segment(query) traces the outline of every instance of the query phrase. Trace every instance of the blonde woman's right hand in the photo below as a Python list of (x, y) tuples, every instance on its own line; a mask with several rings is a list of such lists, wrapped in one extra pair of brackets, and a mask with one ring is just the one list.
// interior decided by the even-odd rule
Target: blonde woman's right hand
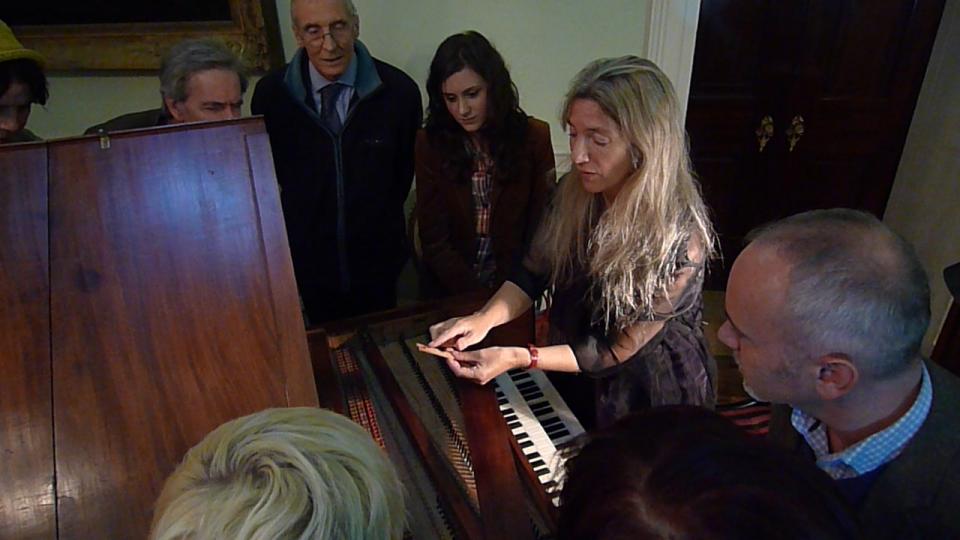
[(429, 328), (431, 337), (430, 347), (445, 348), (450, 348), (461, 351), (483, 340), (492, 327), (481, 318), (477, 313), (468, 316), (452, 318), (433, 325)]

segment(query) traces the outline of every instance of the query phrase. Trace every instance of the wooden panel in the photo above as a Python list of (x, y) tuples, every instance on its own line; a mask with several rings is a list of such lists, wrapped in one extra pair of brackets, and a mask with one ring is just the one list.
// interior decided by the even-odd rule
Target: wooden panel
[(458, 387), (470, 449), (474, 473), (478, 481), (477, 487), (484, 537), (490, 539), (510, 538), (517, 539), (532, 538), (533, 530), (521, 502), (526, 498), (517, 473), (511, 442), (513, 438), (498, 410), (495, 396), (490, 386), (482, 387), (467, 381), (458, 381)]
[[(546, 521), (549, 530), (555, 529), (555, 512), (537, 478), (521, 453), (500, 412), (491, 385), (481, 386), (462, 380), (456, 383), (475, 475), (480, 509), (479, 519), (463, 498), (459, 489), (441, 464), (443, 459), (429, 439), (428, 431), (405, 398), (402, 391), (378, 348), (372, 343), (365, 343), (365, 353), (392, 406), (400, 418), (406, 434), (439, 492), (444, 494), (453, 515), (451, 525), (464, 538), (529, 538), (534, 534), (524, 501), (529, 498)], [(329, 348), (339, 346), (366, 327), (377, 327), (376, 333), (408, 335), (411, 328), (425, 328), (426, 324), (470, 313), (480, 308), (487, 298), (484, 293), (473, 293), (328, 323), (308, 333), (322, 403), (339, 404), (342, 400), (330, 364), (334, 360)], [(523, 346), (533, 339), (533, 314), (529, 310), (516, 320), (494, 329), (480, 347), (499, 345)]]
[[(310, 357), (309, 349), (305, 338), (304, 323), (299, 306), (299, 298), (287, 238), (268, 136), (264, 130), (247, 135), (247, 150), (257, 205), (256, 209), (262, 236), (265, 268), (269, 280), (275, 324), (272, 329), (278, 334), (275, 338), (280, 347), (279, 358), (282, 362), (287, 394), (290, 405), (317, 405), (317, 390), (314, 381), (305, 368), (304, 360)], [(257, 254), (250, 252), (252, 258)]]
[(56, 533), (52, 420), (50, 401), (50, 344), (47, 227), (47, 151), (44, 145), (0, 146), (0, 295), (0, 487), (0, 538), (33, 539), (53, 539)]
[(220, 423), (270, 406), (316, 405), (316, 395), (303, 387), (313, 379), (297, 304), (288, 253), (274, 244), (281, 235), (274, 178), (263, 169), (270, 156), (248, 157), (247, 148), (264, 151), (262, 122), (248, 121), (147, 131), (112, 137), (110, 149), (102, 150), (96, 137), (51, 143), (51, 316), (59, 530), (62, 538), (143, 538), (147, 532), (153, 502), (164, 480), (187, 449)]
[[(702, 0), (687, 119), (692, 159), (702, 181), (706, 201), (715, 215), (725, 263), (731, 264), (739, 252), (744, 234), (765, 222), (809, 209), (839, 206), (864, 209), (882, 217), (945, 0), (814, 0), (802, 2), (772, 2), (760, 0)], [(756, 132), (762, 118), (769, 115), (774, 123), (772, 137), (761, 151)], [(791, 147), (787, 132), (795, 118), (804, 122), (803, 136)], [(727, 273), (723, 269), (708, 276), (708, 286), (724, 286)]]

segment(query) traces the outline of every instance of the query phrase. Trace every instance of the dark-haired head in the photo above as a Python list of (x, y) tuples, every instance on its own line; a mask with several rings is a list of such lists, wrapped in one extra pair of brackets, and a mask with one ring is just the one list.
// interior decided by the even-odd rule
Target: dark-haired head
[(438, 48), (431, 63), (426, 87), (429, 98), (429, 104), (426, 126), (429, 131), (442, 129), (451, 130), (462, 129), (448, 112), (442, 92), (442, 85), (449, 77), (462, 70), (469, 69), (478, 74), (488, 85), (488, 99), (487, 118), (483, 130), (496, 130), (498, 126), (502, 126), (508, 116), (519, 112), (519, 99), (517, 90), (501, 55), (483, 35), (475, 31), (469, 31), (450, 36), (444, 40)]
[(19, 58), (12, 60), (0, 62), (0, 143), (8, 142), (17, 139), (19, 133), (23, 132), (28, 120), (33, 103), (45, 104), (48, 97), (48, 89), (46, 77), (40, 64), (30, 58)]
[(678, 539), (846, 539), (859, 537), (856, 521), (830, 479), (813, 465), (761, 441), (750, 438), (724, 418), (708, 410), (685, 406), (651, 409), (625, 418), (610, 428), (591, 436), (576, 456), (567, 462), (567, 476), (561, 497), (559, 539), (673, 538)]
[(8, 25), (0, 19), (0, 144), (9, 140), (16, 140), (17, 134), (24, 130), (33, 103), (46, 104), (48, 96), (48, 85), (44, 70), (45, 59), (38, 52), (25, 48), (17, 39)]
[(475, 31), (468, 31), (447, 37), (439, 46), (432, 60), (426, 85), (429, 101), (425, 126), (431, 141), (448, 154), (454, 156), (451, 160), (453, 167), (459, 175), (464, 173), (470, 162), (469, 153), (463, 148), (467, 133), (448, 110), (443, 91), (444, 82), (453, 75), (465, 69), (474, 71), (487, 84), (486, 118), (478, 133), (485, 138), (495, 163), (502, 168), (515, 157), (516, 150), (526, 133), (526, 116), (520, 108), (518, 93), (502, 56), (483, 35)]
[(38, 63), (30, 59), (17, 59), (0, 63), (0, 96), (5, 95), (13, 83), (18, 82), (26, 86), (28, 90), (30, 103), (45, 105), (49, 95), (47, 79), (43, 70)]

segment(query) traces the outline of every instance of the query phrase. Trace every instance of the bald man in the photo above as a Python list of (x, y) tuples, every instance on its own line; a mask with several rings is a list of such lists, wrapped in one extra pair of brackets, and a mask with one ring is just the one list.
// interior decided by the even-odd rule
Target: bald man
[(271, 142), (298, 288), (310, 324), (391, 308), (396, 304), (396, 280), (408, 254), (403, 206), (413, 179), (414, 137), (423, 117), (419, 90), (413, 80), (397, 68), (374, 58), (359, 40), (360, 22), (356, 9), (350, 0), (293, 0), (291, 7), (293, 28), (299, 48), (290, 64), (258, 81), (252, 100), (252, 113), (264, 115)]
[(920, 348), (930, 317), (928, 279), (911, 246), (874, 217), (859, 211), (837, 209), (806, 212), (775, 223), (758, 232), (732, 266), (725, 298), (727, 320), (719, 330), (719, 338), (734, 351), (746, 391), (758, 399), (775, 403), (770, 438), (809, 458), (832, 477), (858, 513), (867, 538), (960, 538), (960, 393), (960, 380), (921, 357)]

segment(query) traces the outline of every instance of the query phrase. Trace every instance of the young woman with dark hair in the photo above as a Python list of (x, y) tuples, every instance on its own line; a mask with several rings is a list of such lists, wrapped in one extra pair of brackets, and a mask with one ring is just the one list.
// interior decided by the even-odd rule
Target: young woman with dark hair
[(479, 289), (494, 290), (501, 285), (536, 229), (550, 186), (555, 183), (553, 154), (548, 125), (525, 114), (520, 107), (518, 93), (502, 57), (486, 38), (477, 32), (470, 31), (450, 36), (441, 43), (431, 63), (427, 84), (429, 103), (425, 128), (418, 133), (416, 145), (417, 220), (421, 245), (422, 281), (426, 296), (441, 296)]
[(48, 86), (44, 71), (44, 59), (39, 53), (23, 47), (6, 24), (0, 20), (0, 143), (24, 142), (40, 140), (25, 127), (33, 103), (45, 104), (48, 97)]

